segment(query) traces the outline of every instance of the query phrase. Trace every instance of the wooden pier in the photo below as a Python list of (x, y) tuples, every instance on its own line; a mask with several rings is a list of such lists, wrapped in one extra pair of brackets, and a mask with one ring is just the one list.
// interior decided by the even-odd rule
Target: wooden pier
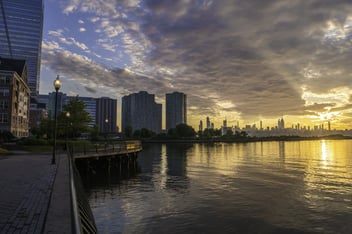
[(142, 150), (142, 145), (140, 141), (118, 141), (120, 142), (107, 143), (85, 144), (71, 145), (72, 154), (74, 159), (96, 159), (110, 157), (135, 155)]

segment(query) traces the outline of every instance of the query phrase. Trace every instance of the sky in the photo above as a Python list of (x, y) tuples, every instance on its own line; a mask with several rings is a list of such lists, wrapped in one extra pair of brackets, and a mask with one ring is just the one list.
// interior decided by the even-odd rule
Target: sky
[(188, 124), (197, 129), (199, 122), (208, 116), (218, 129), (221, 125), (226, 118), (229, 126), (235, 125), (238, 121), (242, 127), (246, 124), (259, 126), (259, 121), (263, 120), (263, 127), (277, 125), (277, 120), (283, 117), (287, 128), (296, 123), (309, 126), (331, 123), (333, 129), (352, 129), (352, 2), (348, 0), (245, 0), (69, 0), (45, 0), (44, 28), (43, 32), (40, 93), (45, 94), (53, 91), (53, 81), (58, 73), (63, 83), (61, 91), (71, 95), (98, 97), (107, 96), (116, 99), (121, 105), (121, 97), (144, 90), (151, 94), (155, 94), (156, 102), (164, 104), (165, 94), (177, 91), (187, 94), (188, 114)]

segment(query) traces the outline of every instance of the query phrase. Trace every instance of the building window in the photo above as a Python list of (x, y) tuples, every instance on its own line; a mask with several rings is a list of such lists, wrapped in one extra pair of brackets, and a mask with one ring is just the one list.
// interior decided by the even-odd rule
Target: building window
[(7, 110), (9, 106), (8, 101), (9, 100), (0, 100), (0, 110)]
[(0, 84), (10, 84), (11, 82), (11, 77), (9, 76), (0, 76)]
[(0, 113), (0, 123), (8, 123), (8, 117), (7, 113)]
[(9, 96), (9, 89), (7, 88), (0, 88), (0, 96)]

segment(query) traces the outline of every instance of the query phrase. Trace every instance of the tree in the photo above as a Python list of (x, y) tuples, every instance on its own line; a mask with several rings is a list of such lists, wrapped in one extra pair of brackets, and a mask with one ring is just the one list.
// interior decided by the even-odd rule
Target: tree
[(141, 131), (142, 130), (138, 129), (134, 131), (133, 136), (137, 138), (141, 138)]
[(181, 138), (186, 137), (194, 137), (196, 134), (195, 130), (190, 126), (186, 124), (179, 124), (175, 127), (177, 128), (172, 128), (168, 130), (168, 136), (171, 137)]
[(248, 137), (248, 133), (244, 131), (238, 132), (240, 131), (236, 131), (235, 133), (235, 137), (238, 138), (247, 138)]
[(149, 138), (156, 135), (155, 134), (153, 131), (152, 131), (146, 128), (141, 128), (143, 129), (138, 129), (134, 132), (133, 136), (137, 138)]
[(176, 127), (177, 135), (179, 135), (181, 137), (194, 137), (196, 134), (195, 130), (190, 126), (186, 124), (178, 124)]
[[(63, 106), (63, 112), (60, 113), (58, 117), (58, 121), (60, 128), (59, 135), (63, 135), (68, 134), (69, 136), (76, 137), (80, 136), (82, 132), (89, 132), (89, 128), (88, 124), (90, 123), (92, 119), (87, 111), (85, 111), (85, 104), (77, 97), (75, 98), (70, 100), (67, 104)], [(66, 114), (68, 111), (70, 114), (68, 118)]]
[(52, 119), (48, 118), (43, 118), (41, 122), (37, 131), (33, 131), (36, 133), (32, 133), (38, 138), (52, 138), (53, 136), (53, 131), (54, 121)]
[(229, 128), (226, 132), (226, 136), (233, 136), (233, 131), (230, 129)]
[(99, 136), (99, 129), (97, 125), (94, 125), (90, 130), (90, 136), (92, 140), (98, 140)]
[(168, 137), (175, 138), (176, 137), (177, 139), (178, 136), (176, 128), (169, 128), (167, 133)]
[(127, 138), (130, 138), (132, 135), (132, 127), (128, 125), (128, 126), (125, 127), (124, 132), (124, 133)]
[(8, 142), (16, 138), (15, 137), (10, 131), (3, 131), (5, 132), (0, 132), (0, 142)]
[(215, 136), (215, 130), (210, 128), (208, 128), (204, 130), (203, 135), (205, 137), (210, 138), (214, 136)]
[(240, 134), (241, 137), (246, 138), (248, 137), (248, 133), (244, 131), (241, 131)]
[(156, 135), (154, 132), (146, 128), (142, 128), (141, 131), (141, 137), (144, 138), (149, 138)]

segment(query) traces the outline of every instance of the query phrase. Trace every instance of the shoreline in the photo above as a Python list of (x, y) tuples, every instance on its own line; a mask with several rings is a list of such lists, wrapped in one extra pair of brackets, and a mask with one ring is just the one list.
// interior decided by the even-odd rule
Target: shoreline
[(214, 138), (212, 139), (139, 139), (144, 143), (242, 143), (257, 142), (280, 141), (297, 141), (320, 140), (347, 140), (352, 139), (352, 137), (348, 136), (334, 135), (330, 135), (332, 136), (309, 137), (300, 137), (296, 136), (292, 137), (288, 136), (272, 137), (251, 137), (247, 138), (229, 139)]

